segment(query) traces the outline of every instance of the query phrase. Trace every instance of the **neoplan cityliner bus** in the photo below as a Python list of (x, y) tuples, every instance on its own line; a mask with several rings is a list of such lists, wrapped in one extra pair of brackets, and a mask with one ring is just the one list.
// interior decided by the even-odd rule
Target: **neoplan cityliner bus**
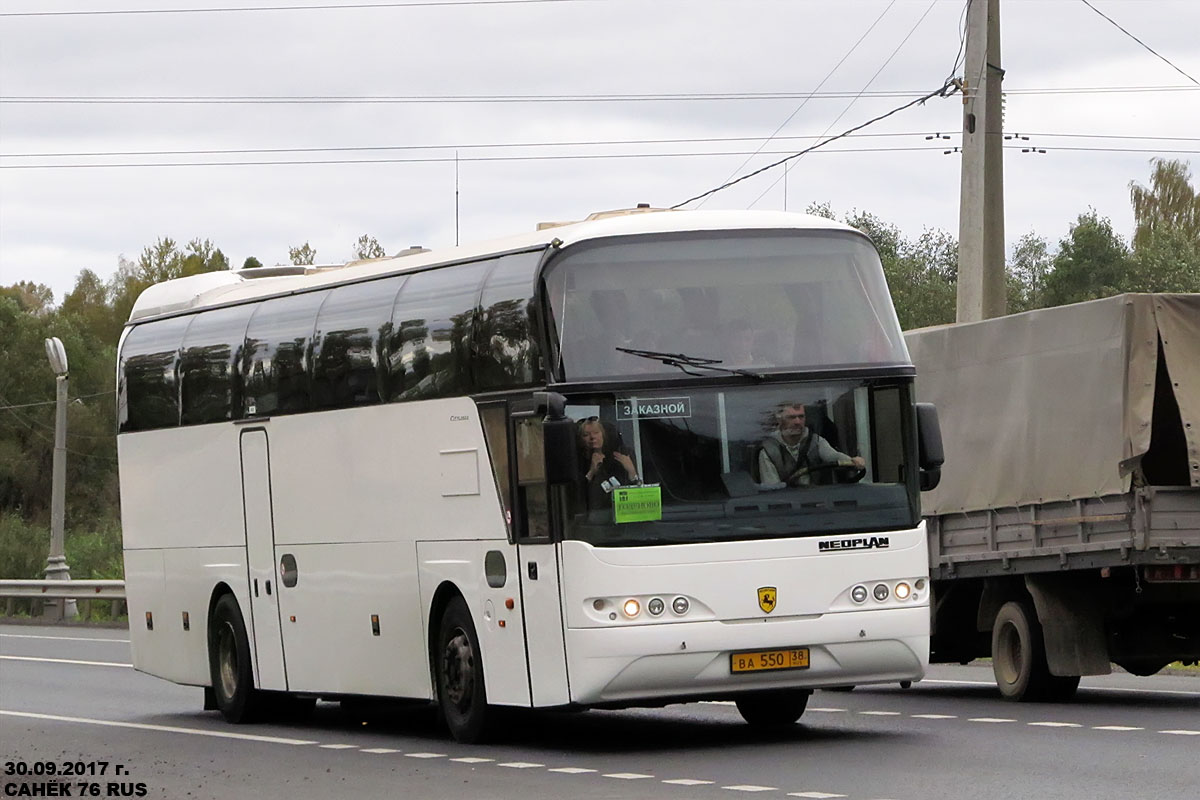
[[(751, 724), (787, 724), (799, 718), (814, 687), (919, 680), (928, 664), (929, 568), (918, 491), (936, 482), (941, 458), (934, 411), (912, 402), (913, 374), (876, 252), (863, 234), (823, 218), (759, 212), (612, 213), (500, 242), (325, 268), (277, 268), (198, 275), (150, 287), (138, 299), (119, 345), (119, 455), (126, 577), (134, 667), (178, 683), (206, 687), (206, 705), (242, 722), (280, 699), (399, 697), (437, 701), (454, 738), (470, 742), (483, 736), (494, 707), (621, 707), (729, 697)], [(809, 465), (786, 481), (762, 483), (759, 452), (783, 422), (780, 409), (805, 410), (810, 434), (854, 463)], [(629, 467), (592, 481), (584, 430), (597, 453)]]

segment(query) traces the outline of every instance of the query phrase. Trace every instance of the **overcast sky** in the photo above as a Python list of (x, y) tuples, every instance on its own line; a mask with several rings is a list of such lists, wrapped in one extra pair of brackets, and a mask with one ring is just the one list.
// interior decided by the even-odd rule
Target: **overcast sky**
[[(0, 0), (0, 285), (28, 279), (49, 285), (60, 302), (82, 268), (109, 278), (122, 255), (132, 259), (159, 237), (211, 239), (238, 267), (250, 255), (265, 264), (286, 263), (289, 246), (310, 242), (320, 264), (345, 261), (360, 234), (375, 236), (391, 254), (409, 245), (446, 246), (456, 242), (456, 151), (459, 237), (463, 243), (532, 230), (538, 221), (568, 219), (643, 202), (668, 207), (941, 87), (956, 61), (966, 0), (462, 0), (351, 3), (322, 0)], [(1089, 0), (1184, 73), (1161, 60), (1079, 0), (1001, 0), (1006, 131), (1025, 134), (1047, 153), (1004, 152), (1008, 244), (1032, 230), (1057, 242), (1078, 215), (1092, 206), (1127, 237), (1132, 227), (1128, 182), (1147, 181), (1154, 156), (1184, 159), (1200, 174), (1200, 84), (1200, 12), (1198, 0)], [(839, 216), (854, 209), (870, 211), (915, 237), (927, 226), (957, 233), (960, 156), (942, 152), (959, 144), (960, 96), (910, 108), (797, 162), (784, 181), (778, 168), (708, 198), (703, 207), (804, 210), (811, 202), (829, 203)], [(285, 10), (53, 15), (21, 12), (245, 8), (252, 5)]]

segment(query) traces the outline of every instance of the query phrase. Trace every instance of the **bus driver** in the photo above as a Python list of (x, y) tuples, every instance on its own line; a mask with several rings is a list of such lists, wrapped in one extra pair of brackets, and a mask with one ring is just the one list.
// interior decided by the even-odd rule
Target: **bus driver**
[(757, 457), (760, 484), (764, 486), (809, 486), (812, 470), (826, 466), (851, 466), (861, 469), (865, 467), (865, 460), (859, 456), (851, 457), (836, 450), (821, 436), (807, 427), (805, 406), (800, 403), (788, 403), (776, 410), (777, 429), (761, 441)]

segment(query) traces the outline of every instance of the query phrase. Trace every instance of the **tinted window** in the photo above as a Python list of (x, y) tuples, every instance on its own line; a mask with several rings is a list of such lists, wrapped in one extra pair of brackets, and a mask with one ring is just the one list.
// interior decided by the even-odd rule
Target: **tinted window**
[(191, 323), (184, 337), (179, 367), (182, 424), (187, 425), (231, 420), (242, 412), (242, 380), (238, 369), (247, 323), (255, 307), (246, 305), (213, 310), (190, 317)]
[(318, 313), (313, 362), (312, 392), (314, 408), (335, 408), (377, 403), (386, 398), (386, 382), (380, 379), (383, 366), (382, 345), (390, 333), (392, 308), (403, 277), (342, 286), (333, 289)]
[(300, 412), (310, 409), (308, 365), (311, 354), (313, 333), (318, 309), (330, 292), (322, 291), (270, 299), (260, 305), (250, 320), (243, 357), (244, 398), (245, 416), (259, 416)]
[(540, 355), (535, 332), (533, 294), (540, 253), (525, 253), (504, 257), (497, 261), (484, 286), (476, 335), (477, 347), (475, 374), (477, 388), (481, 391), (528, 386), (541, 382), (541, 368)]
[(119, 406), (119, 428), (121, 432), (136, 431), (175, 426), (179, 424), (179, 403), (176, 379), (176, 369), (179, 350), (185, 331), (192, 317), (177, 317), (136, 326), (127, 334), (121, 352), (121, 394)]
[(481, 262), (422, 272), (409, 277), (398, 297), (392, 319), (392, 329), (387, 356), (392, 400), (415, 400), (469, 394), (473, 387), (470, 350), (471, 337), (482, 280), (492, 262)]

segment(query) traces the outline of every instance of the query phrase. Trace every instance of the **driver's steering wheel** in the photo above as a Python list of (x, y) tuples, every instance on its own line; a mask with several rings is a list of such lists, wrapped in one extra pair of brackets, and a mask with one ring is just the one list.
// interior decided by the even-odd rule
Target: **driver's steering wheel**
[(798, 471), (792, 475), (812, 475), (818, 473), (830, 472), (835, 483), (853, 484), (862, 480), (866, 474), (866, 467), (858, 467), (851, 464), (827, 463), (806, 468), (802, 471)]

